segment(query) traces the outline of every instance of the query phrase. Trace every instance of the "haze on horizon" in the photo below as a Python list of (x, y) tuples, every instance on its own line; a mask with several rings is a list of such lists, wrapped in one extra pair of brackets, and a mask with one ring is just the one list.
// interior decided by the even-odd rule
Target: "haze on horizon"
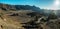
[(59, 7), (60, 3), (59, 5), (60, 1), (58, 0), (0, 0), (0, 3), (8, 4), (15, 5), (32, 5), (30, 6), (34, 5), (41, 8), (42, 9), (49, 9), (56, 10), (60, 9), (60, 5)]

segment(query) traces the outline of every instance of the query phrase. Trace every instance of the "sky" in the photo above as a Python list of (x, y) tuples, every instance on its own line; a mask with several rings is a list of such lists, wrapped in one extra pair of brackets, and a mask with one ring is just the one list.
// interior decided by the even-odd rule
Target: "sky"
[[(33, 6), (34, 5), (42, 9), (42, 8), (45, 9), (51, 9), (52, 6), (55, 0), (0, 0), (0, 3), (8, 4), (15, 5), (29, 5)], [(58, 8), (57, 7), (57, 9), (58, 9)]]

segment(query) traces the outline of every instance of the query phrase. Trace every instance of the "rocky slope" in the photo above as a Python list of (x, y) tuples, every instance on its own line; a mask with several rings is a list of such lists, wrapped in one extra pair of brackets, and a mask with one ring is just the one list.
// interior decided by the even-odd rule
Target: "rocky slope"
[[(41, 9), (35, 6), (23, 5), (12, 5), (4, 4), (0, 3), (0, 29), (60, 29), (60, 24), (59, 26), (60, 22), (60, 19), (58, 11), (59, 13), (59, 10), (57, 11), (47, 10)], [(56, 15), (57, 12), (58, 15)], [(53, 13), (52, 14), (52, 12), (53, 12)]]
[[(25, 23), (29, 21), (34, 19), (35, 18), (30, 16), (32, 15), (26, 15), (35, 11), (27, 10), (14, 11), (8, 11), (0, 10), (0, 29), (24, 29), (24, 27), (21, 27), (24, 25), (20, 23)], [(35, 14), (34, 13), (34, 15), (35, 15)]]

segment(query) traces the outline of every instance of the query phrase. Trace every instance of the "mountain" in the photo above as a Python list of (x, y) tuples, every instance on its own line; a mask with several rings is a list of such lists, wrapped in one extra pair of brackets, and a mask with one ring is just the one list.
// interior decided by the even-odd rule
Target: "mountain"
[[(60, 16), (60, 10), (46, 10), (46, 9), (41, 9), (39, 7), (36, 7), (36, 6), (30, 6), (30, 5), (10, 5), (10, 4), (2, 4), (2, 3), (0, 3), (0, 29), (26, 29), (27, 26), (27, 29), (32, 28), (32, 29), (36, 28), (36, 29), (38, 28), (38, 29), (57, 29), (57, 28), (60, 29), (59, 27), (60, 27), (59, 23), (60, 24), (60, 17), (57, 16)], [(24, 26), (26, 26), (24, 27)], [(58, 18), (57, 18), (58, 17)], [(25, 24), (26, 24), (26, 25)], [(31, 25), (31, 26), (30, 26)], [(37, 27), (37, 28), (36, 27)]]
[(14, 10), (12, 11), (19, 10), (17, 11), (22, 10), (31, 10), (42, 14), (43, 12), (43, 14), (47, 13), (48, 14), (47, 12), (51, 12), (49, 10), (41, 9), (40, 8), (33, 5), (34, 6), (26, 5), (14, 5), (4, 4), (0, 3), (0, 9), (3, 10), (7, 11)]
[[(14, 11), (18, 10), (16, 11), (25, 10), (31, 10), (41, 14), (48, 15), (52, 12), (52, 10), (44, 9), (40, 9), (40, 8), (33, 5), (34, 6), (26, 5), (12, 5), (0, 3), (0, 10), (10, 11), (10, 10)], [(59, 11), (60, 13), (60, 10), (54, 10), (54, 14), (55, 13), (58, 15), (60, 15)]]
[(38, 11), (39, 13), (40, 8), (35, 6), (25, 5), (12, 5), (4, 4), (0, 3), (0, 9), (7, 10), (29, 10)]

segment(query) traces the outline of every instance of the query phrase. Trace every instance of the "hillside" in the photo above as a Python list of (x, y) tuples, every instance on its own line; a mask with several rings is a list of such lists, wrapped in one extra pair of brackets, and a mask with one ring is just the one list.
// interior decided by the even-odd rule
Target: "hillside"
[[(23, 24), (20, 23), (25, 23), (31, 20), (34, 20), (34, 16), (36, 16), (37, 14), (40, 14), (36, 12), (35, 14), (35, 11), (32, 11), (32, 10), (19, 10), (19, 11), (12, 11), (11, 9), (10, 11), (5, 11), (5, 10), (0, 9), (0, 22), (2, 23), (0, 25), (2, 25), (0, 26), (1, 27), (1, 29), (24, 29), (24, 27), (22, 27)], [(31, 12), (32, 14), (30, 14)], [(33, 16), (33, 15), (35, 15)], [(33, 13), (32, 12), (33, 12)], [(29, 14), (29, 15), (28, 14)], [(1, 27), (2, 26), (2, 27)]]
[(12, 5), (4, 4), (0, 3), (0, 9), (4, 10), (2, 9), (7, 10), (28, 10), (39, 11), (41, 9), (39, 7), (27, 5)]
[(0, 3), (0, 29), (60, 29), (59, 27), (60, 27), (59, 23), (60, 25), (60, 16), (59, 18), (60, 14), (59, 16), (60, 12), (59, 14), (60, 10), (53, 10), (55, 11), (51, 10), (41, 9), (39, 7), (27, 5), (12, 5), (4, 4)]

